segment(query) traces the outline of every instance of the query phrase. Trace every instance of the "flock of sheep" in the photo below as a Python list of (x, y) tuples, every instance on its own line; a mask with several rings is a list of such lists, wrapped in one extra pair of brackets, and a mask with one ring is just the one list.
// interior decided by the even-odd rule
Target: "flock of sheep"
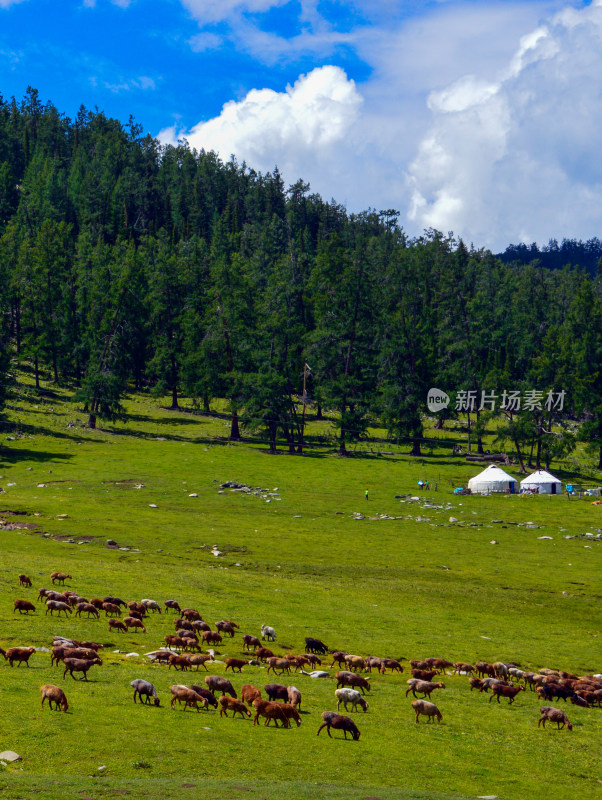
[[(433, 693), (445, 689), (445, 684), (436, 678), (447, 671), (468, 676), (470, 691), (491, 692), (489, 700), (506, 698), (511, 705), (520, 693), (530, 689), (543, 701), (562, 699), (587, 708), (602, 705), (602, 675), (579, 676), (559, 670), (542, 669), (537, 673), (523, 671), (515, 665), (498, 662), (456, 663), (440, 658), (410, 661), (411, 675), (406, 693), (415, 696), (411, 704), (418, 724), (421, 715), (429, 722), (442, 721), (442, 713), (430, 699)], [(325, 727), (329, 737), (334, 729), (358, 741), (360, 732), (352, 718), (339, 713), (342, 704), (345, 711), (369, 710), (365, 695), (371, 689), (369, 673), (404, 672), (399, 660), (372, 656), (364, 657), (330, 649), (320, 639), (305, 638), (305, 652), (299, 655), (287, 654), (280, 658), (264, 644), (276, 641), (274, 628), (262, 625), (261, 638), (246, 634), (242, 636), (242, 649), (252, 658), (225, 658), (225, 670), (240, 673), (246, 665), (263, 665), (276, 676), (291, 675), (293, 671), (316, 678), (331, 677), (328, 671), (320, 669), (324, 655), (340, 668), (335, 674), (337, 711), (323, 711), (318, 736)], [(237, 715), (253, 719), (253, 726), (263, 719), (265, 724), (290, 728), (292, 720), (299, 726), (302, 695), (297, 687), (273, 682), (264, 686), (265, 700), (259, 687), (244, 683), (238, 693), (227, 677), (207, 674), (202, 685), (170, 685), (172, 710), (178, 704), (195, 710), (219, 708), (220, 716)], [(176, 600), (166, 600), (164, 604), (166, 614), (173, 610), (175, 633), (164, 636), (164, 646), (148, 654), (151, 661), (182, 672), (203, 668), (215, 661), (214, 650), (201, 653), (201, 645), (220, 645), (225, 636), (233, 638), (239, 627), (233, 620), (222, 620), (212, 629), (196, 609), (182, 608)], [(124, 632), (130, 629), (145, 632), (149, 612), (162, 613), (161, 605), (150, 599), (126, 602), (119, 597), (85, 598), (72, 591), (40, 588), (37, 599), (45, 602), (45, 613), (99, 618), (103, 611), (111, 631)], [(92, 667), (103, 663), (99, 653), (103, 646), (96, 642), (53, 637), (51, 664), (64, 666), (63, 676), (81, 674), (81, 680), (88, 680), (87, 673)], [(42, 709), (47, 699), (49, 707), (66, 712), (69, 707), (64, 689), (52, 684), (41, 685)], [(143, 679), (131, 681), (134, 701), (159, 706), (160, 700), (153, 684)], [(540, 707), (539, 727), (549, 721), (572, 731), (572, 725), (564, 710), (546, 705)], [(0, 652), (11, 666), (29, 663), (35, 647), (12, 647)], [(28, 614), (36, 611), (34, 603), (17, 598), (14, 602), (14, 613)], [(51, 575), (52, 584), (63, 586), (71, 575), (54, 571)], [(21, 573), (18, 584), (31, 589), (31, 578)], [(122, 620), (115, 619), (127, 608), (127, 614)]]

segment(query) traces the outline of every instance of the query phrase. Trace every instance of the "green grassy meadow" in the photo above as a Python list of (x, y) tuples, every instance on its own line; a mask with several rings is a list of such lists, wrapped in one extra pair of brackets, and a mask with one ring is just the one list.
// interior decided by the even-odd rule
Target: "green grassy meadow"
[[(602, 710), (565, 706), (575, 730), (537, 729), (539, 700), (527, 690), (510, 706), (469, 690), (466, 676), (444, 676), (445, 688), (432, 697), (444, 715), (442, 725), (415, 724), (404, 675), (372, 675), (369, 712), (354, 715), (362, 736), (358, 743), (316, 734), (323, 711), (336, 709), (335, 682), (300, 675), (275, 681), (297, 685), (303, 695), (301, 727), (283, 730), (208, 713), (169, 709), (171, 683), (201, 683), (206, 672), (178, 674), (143, 657), (173, 631), (173, 615), (151, 615), (147, 633), (110, 633), (106, 619), (51, 618), (36, 597), (54, 569), (72, 573), (67, 586), (85, 596), (168, 599), (199, 609), (205, 620), (231, 619), (255, 636), (264, 622), (277, 629), (276, 653), (302, 652), (308, 634), (349, 652), (390, 657), (513, 661), (528, 669), (552, 667), (583, 674), (602, 671), (602, 542), (580, 536), (602, 530), (602, 507), (561, 497), (453, 496), (452, 489), (483, 468), (451, 455), (445, 432), (435, 432), (444, 442), (418, 461), (383, 443), (378, 456), (374, 444), (343, 460), (327, 447), (308, 449), (305, 457), (267, 454), (265, 444), (227, 443), (228, 418), (168, 411), (147, 395), (132, 395), (126, 403), (130, 421), (90, 431), (75, 421), (84, 417), (65, 391), (39, 397), (25, 384), (6, 412), (14, 428), (0, 435), (0, 520), (38, 524), (36, 529), (0, 530), (2, 557), (0, 565), (0, 646), (50, 646), (53, 634), (104, 642), (103, 665), (91, 668), (88, 683), (65, 679), (43, 651), (33, 654), (30, 669), (0, 663), (1, 750), (14, 749), (24, 760), (0, 769), (0, 790), (4, 798), (96, 798), (117, 796), (231, 799), (338, 798), (469, 798), (492, 794), (504, 800), (565, 800), (602, 795)], [(71, 707), (67, 715), (40, 709), (39, 686), (51, 682), (64, 687)], [(134, 706), (130, 681), (139, 676), (154, 682), (162, 702), (161, 708)], [(233, 684), (275, 682), (262, 667), (247, 666)], [(218, 488), (228, 479), (270, 491), (263, 497)], [(242, 654), (240, 634), (217, 648), (219, 660)], [(394, 495), (417, 495), (417, 479), (428, 478), (439, 490), (420, 493), (420, 500), (400, 502)], [(37, 612), (27, 617), (12, 613), (15, 598), (33, 600)], [(33, 588), (19, 588), (17, 574), (31, 575)], [(329, 423), (310, 423), (310, 433), (324, 434)], [(106, 539), (115, 539), (124, 550), (106, 547)], [(585, 468), (581, 479), (597, 477)], [(223, 675), (223, 663), (209, 669)]]

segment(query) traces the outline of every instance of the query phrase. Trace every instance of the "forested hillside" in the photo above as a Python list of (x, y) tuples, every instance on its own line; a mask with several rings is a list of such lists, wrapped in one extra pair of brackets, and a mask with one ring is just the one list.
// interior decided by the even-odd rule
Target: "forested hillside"
[[(2, 323), (0, 394), (6, 394), (10, 357), (32, 365), (37, 386), (67, 382), (88, 411), (90, 423), (120, 414), (120, 399), (128, 387), (171, 394), (174, 409), (184, 394), (208, 410), (215, 398), (226, 398), (232, 415), (231, 436), (236, 439), (250, 429), (262, 432), (272, 449), (282, 440), (292, 453), (302, 449), (304, 371), (312, 413), (332, 412), (341, 453), (377, 419), (398, 441), (407, 441), (413, 454), (420, 454), (427, 390), (436, 385), (456, 398), (459, 391), (475, 392), (475, 446), (488, 415), (499, 414), (499, 439), (521, 451), (531, 446), (542, 465), (569, 451), (579, 434), (595, 452), (602, 469), (602, 281), (584, 269), (548, 270), (536, 265), (506, 264), (488, 251), (468, 248), (459, 240), (432, 230), (411, 241), (398, 226), (394, 210), (350, 214), (335, 202), (325, 202), (301, 180), (287, 188), (278, 172), (262, 175), (237, 162), (222, 163), (214, 153), (191, 151), (187, 145), (162, 146), (132, 121), (127, 125), (82, 108), (72, 121), (30, 89), (22, 102), (0, 100), (0, 296)], [(481, 394), (541, 390), (540, 408), (489, 408)], [(548, 391), (567, 391), (562, 408), (545, 406)], [(453, 400), (445, 416), (455, 415)]]

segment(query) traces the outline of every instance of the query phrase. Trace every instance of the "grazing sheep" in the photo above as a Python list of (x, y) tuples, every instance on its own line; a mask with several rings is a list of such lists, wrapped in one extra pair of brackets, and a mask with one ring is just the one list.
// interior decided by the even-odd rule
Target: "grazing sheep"
[(417, 680), (416, 682), (413, 682), (406, 692), (406, 697), (411, 690), (415, 698), (417, 692), (425, 697), (430, 697), (430, 694), (436, 689), (441, 689), (446, 687), (441, 681), (436, 683)]
[(204, 680), (206, 685), (213, 692), (222, 692), (222, 696), (228, 694), (237, 700), (237, 694), (229, 680), (220, 676), (212, 675), (207, 675)]
[(258, 687), (251, 684), (244, 684), (241, 688), (241, 699), (250, 706), (255, 699), (261, 699), (261, 692)]
[(202, 631), (202, 638), (203, 642), (211, 644), (221, 644), (222, 640), (221, 634), (217, 631), (213, 631), (209, 630), (210, 631)]
[(26, 600), (22, 600), (16, 599), (14, 602), (14, 614), (18, 609), (21, 615), (25, 612), (27, 615), (31, 611), (35, 612), (35, 606), (30, 602)]
[(345, 663), (349, 670), (356, 672), (362, 671), (366, 671), (366, 663), (363, 657), (361, 657), (356, 655), (348, 654), (345, 657)]
[(573, 731), (573, 727), (568, 719), (564, 711), (551, 707), (544, 706), (540, 708), (541, 717), (538, 721), (538, 727), (543, 724), (544, 729), (546, 721), (555, 722), (557, 723), (557, 728), (560, 729), (566, 726), (569, 731)]
[(225, 670), (226, 672), (230, 667), (233, 672), (236, 671), (241, 672), (243, 666), (248, 665), (249, 661), (235, 658), (228, 658), (225, 662), (226, 665)]
[(260, 716), (265, 717), (264, 725), (268, 725), (273, 719), (275, 727), (278, 727), (279, 720), (285, 728), (290, 728), (290, 724), (282, 708), (281, 704), (271, 702), (256, 698), (252, 704), (256, 712), (252, 725), (258, 724), (258, 720)]
[(134, 679), (130, 684), (134, 689), (134, 693), (133, 698), (135, 703), (137, 702), (136, 697), (138, 696), (142, 705), (144, 696), (144, 701), (147, 705), (151, 703), (151, 697), (153, 698), (155, 707), (160, 705), (160, 701), (155, 688), (153, 684), (143, 679)]
[(578, 694), (574, 694), (570, 699), (572, 704), (575, 705), (586, 708), (589, 708), (589, 704), (582, 696)]
[(99, 618), (99, 612), (92, 604), (85, 602), (81, 602), (76, 605), (76, 609), (75, 616), (81, 616), (82, 613), (87, 613), (89, 619), (91, 614), (94, 618)]
[(357, 705), (360, 705), (364, 712), (368, 711), (369, 705), (359, 691), (348, 688), (344, 688), (335, 690), (335, 695), (337, 698), (337, 712), (340, 708), (340, 704), (343, 703), (346, 711), (348, 710), (348, 704), (351, 703), (353, 711), (357, 710)]
[(65, 616), (67, 616), (67, 613), (72, 614), (72, 609), (67, 603), (54, 600), (48, 600), (46, 604), (46, 615), (50, 612), (52, 617), (55, 609), (60, 617), (61, 610), (65, 612)]
[(271, 670), (276, 674), (276, 669), (280, 670), (280, 674), (286, 673), (290, 674), (290, 662), (286, 659), (276, 657), (272, 657), (267, 659), (268, 666), (267, 673)]
[(199, 667), (202, 666), (208, 672), (206, 665), (207, 662), (210, 662), (215, 660), (212, 652), (207, 655), (205, 654), (192, 654), (187, 657), (191, 665), (192, 666), (196, 666), (196, 671), (199, 671)]
[(265, 625), (261, 625), (261, 630), (262, 640), (275, 641), (276, 639), (276, 633), (273, 627)]
[(307, 653), (315, 654), (320, 655), (325, 655), (329, 653), (329, 648), (320, 640), (315, 638), (309, 637), (305, 637), (305, 648)]
[(255, 649), (261, 646), (260, 640), (256, 637), (251, 635), (246, 634), (242, 636), (243, 646), (243, 650), (248, 650)]
[(50, 684), (40, 686), (40, 689), (42, 697), (41, 702), (42, 709), (47, 698), (49, 707), (52, 711), (52, 704), (55, 703), (55, 710), (59, 710), (59, 708), (66, 713), (68, 709), (68, 703), (64, 692), (61, 688)]
[(280, 705), (280, 707), (290, 726), (290, 721), (293, 720), (295, 721), (298, 728), (301, 724), (301, 718), (296, 708), (291, 704), (285, 703)]
[(335, 663), (342, 667), (345, 663), (345, 660), (347, 653), (340, 651), (335, 651), (331, 653), (333, 659), (332, 663), (329, 667), (334, 667)]
[(23, 586), (25, 586), (32, 587), (32, 582), (28, 575), (23, 574), (19, 574), (18, 579), (19, 577), (19, 584)]
[(317, 734), (318, 736), (323, 728), (327, 729), (328, 736), (332, 738), (330, 731), (331, 728), (338, 730), (343, 730), (345, 739), (347, 739), (347, 732), (351, 733), (353, 740), (359, 740), (360, 736), (360, 733), (355, 723), (348, 717), (337, 714), (334, 712), (323, 712), (322, 715), (323, 723), (318, 730)]
[(102, 610), (104, 604), (102, 600), (98, 598), (91, 598), (89, 602), (96, 608), (99, 610)]
[(171, 608), (177, 613), (181, 614), (182, 612), (181, 608), (178, 602), (174, 600), (165, 600), (164, 604), (166, 608), (166, 614)]
[(162, 613), (160, 606), (157, 602), (151, 599), (141, 599), (141, 603), (147, 610), (151, 610), (157, 612)]
[(50, 590), (45, 594), (46, 601), (51, 600), (62, 602), (69, 604), (69, 595), (65, 593), (57, 592)]
[(143, 604), (136, 601), (128, 601), (127, 606), (130, 612), (135, 611), (143, 617), (147, 614), (147, 609)]
[(72, 579), (72, 576), (69, 574), (58, 572), (53, 572), (50, 576), (53, 584), (59, 582), (57, 583), (64, 585), (66, 579)]
[(498, 704), (500, 701), (500, 696), (508, 697), (509, 701), (509, 705), (513, 703), (516, 697), (521, 691), (525, 691), (525, 686), (516, 686), (518, 687), (504, 685), (499, 682), (496, 684), (491, 686), (491, 691), (492, 693), (489, 699), (490, 704), (494, 697), (497, 697)]
[(364, 690), (370, 691), (370, 684), (368, 680), (362, 676), (351, 672), (339, 671), (335, 675), (337, 682), (337, 688), (341, 688), (346, 686), (353, 687), (359, 687), (362, 694), (366, 694)]
[(197, 620), (199, 621), (202, 620), (202, 616), (198, 610), (190, 608), (185, 609), (181, 610), (181, 616), (190, 621)]
[(232, 638), (235, 634), (235, 630), (234, 626), (230, 623), (226, 621), (222, 620), (223, 621), (216, 622), (216, 630), (223, 634), (228, 634)]
[(288, 700), (289, 704), (295, 707), (300, 711), (302, 697), (301, 693), (296, 686), (292, 686), (287, 687)]
[(95, 664), (102, 665), (102, 660), (97, 657), (89, 660), (73, 658), (65, 658), (64, 661), (65, 667), (63, 676), (63, 680), (66, 676), (67, 672), (69, 672), (72, 678), (75, 680), (74, 672), (83, 672), (83, 678), (79, 680), (87, 680), (87, 671)]
[(476, 688), (476, 689), (481, 690), (483, 687), (483, 681), (479, 678), (470, 677), (469, 680), (470, 689), (471, 691)]
[(128, 605), (127, 604), (124, 600), (118, 597), (112, 596), (108, 596), (103, 599), (103, 602), (110, 603), (117, 605), (121, 607), (122, 605), (124, 608)]
[(369, 656), (365, 659), (366, 663), (366, 671), (371, 673), (373, 668), (380, 672), (382, 665), (383, 659), (378, 657)]
[(385, 675), (386, 669), (390, 669), (392, 671), (396, 671), (403, 674), (404, 668), (397, 659), (393, 659), (383, 658), (382, 661), (380, 672)]
[(0, 647), (0, 653), (8, 660), (11, 667), (13, 667), (13, 663), (17, 661), (19, 666), (24, 661), (29, 668), (29, 659), (35, 651), (35, 647), (30, 647), (26, 648), (20, 647), (12, 647), (5, 651)]
[(435, 716), (439, 722), (442, 720), (442, 715), (437, 706), (424, 700), (412, 700), (412, 706), (416, 714), (416, 723), (418, 723), (420, 715), (428, 716), (427, 723), (432, 722)]
[(189, 689), (190, 688), (202, 697), (207, 700), (207, 704), (217, 709), (218, 705), (218, 701), (214, 694), (210, 690), (205, 687), (202, 687), (198, 685), (190, 685)]
[(191, 668), (191, 663), (188, 657), (183, 655), (171, 654), (168, 660), (169, 665), (169, 669), (173, 666), (177, 671), (178, 667), (182, 672)]
[(463, 673), (469, 674), (475, 671), (475, 667), (467, 662), (458, 662), (454, 664), (454, 668), (453, 672), (458, 674)]
[(127, 628), (125, 624), (120, 620), (110, 619), (108, 620), (109, 630), (116, 630), (120, 632), (127, 632)]
[(475, 669), (479, 677), (483, 677), (487, 676), (492, 678), (496, 677), (495, 669), (493, 665), (486, 662), (479, 661), (475, 665)]
[(267, 661), (268, 658), (274, 657), (274, 653), (268, 648), (261, 647), (256, 650), (255, 656), (258, 660), (263, 661)]
[(124, 618), (123, 622), (127, 629), (133, 628), (135, 630), (142, 629), (143, 633), (146, 633), (146, 628), (142, 621), (130, 616)]
[(229, 697), (223, 696), (219, 698), (220, 710), (220, 717), (223, 715), (228, 716), (227, 711), (231, 709), (234, 718), (237, 712), (244, 718), (245, 715), (250, 717), (251, 713), (244, 703)]
[(105, 612), (105, 616), (121, 616), (121, 607), (117, 604), (112, 603), (108, 602), (103, 602), (102, 608)]
[(412, 669), (411, 672), (412, 677), (420, 680), (427, 681), (431, 681), (438, 674), (437, 670), (433, 670), (429, 671), (428, 670)]
[(190, 707), (196, 708), (197, 712), (200, 711), (199, 704), (200, 702), (205, 710), (208, 710), (208, 700), (187, 687), (180, 685), (170, 686), (170, 691), (172, 695), (171, 704), (171, 708), (173, 711), (175, 702), (184, 703), (184, 712)]
[(274, 702), (278, 700), (285, 702), (287, 702), (289, 698), (288, 695), (288, 690), (286, 686), (279, 684), (268, 684), (264, 686), (264, 689), (270, 702)]

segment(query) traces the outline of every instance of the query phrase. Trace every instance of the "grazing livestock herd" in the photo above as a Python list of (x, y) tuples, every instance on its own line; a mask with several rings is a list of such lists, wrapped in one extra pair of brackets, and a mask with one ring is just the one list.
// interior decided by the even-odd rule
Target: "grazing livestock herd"
[[(276, 643), (276, 631), (268, 625), (261, 625), (261, 638), (248, 634), (242, 634), (242, 654), (248, 658), (229, 657), (222, 661), (215, 660), (215, 651), (201, 652), (202, 645), (221, 645), (225, 637), (232, 641), (240, 627), (233, 620), (219, 620), (213, 631), (197, 609), (181, 607), (177, 600), (164, 601), (164, 613), (175, 612), (174, 622), (175, 634), (165, 634), (162, 647), (147, 654), (152, 663), (183, 672), (201, 668), (208, 673), (208, 665), (223, 664), (227, 673), (240, 674), (248, 667), (263, 668), (277, 676), (296, 674), (317, 678), (330, 678), (329, 668), (340, 667), (335, 674), (337, 711), (323, 711), (318, 736), (324, 728), (332, 739), (331, 731), (341, 731), (345, 739), (359, 740), (360, 732), (353, 719), (338, 713), (342, 703), (345, 711), (366, 713), (371, 708), (364, 696), (371, 690), (371, 673), (405, 672), (399, 659), (358, 655), (331, 649), (320, 639), (307, 636), (303, 653), (277, 655), (262, 643)], [(442, 721), (442, 711), (430, 700), (432, 694), (446, 689), (445, 683), (434, 678), (443, 674), (467, 676), (470, 691), (490, 692), (489, 700), (507, 698), (509, 706), (528, 688), (541, 701), (561, 699), (586, 708), (602, 706), (602, 675), (581, 676), (554, 669), (540, 669), (537, 673), (524, 671), (516, 665), (499, 662), (453, 662), (440, 657), (409, 661), (411, 673), (405, 695), (413, 694), (411, 704), (417, 724), (421, 715), (429, 722)], [(204, 710), (219, 709), (219, 715), (253, 719), (253, 727), (263, 718), (265, 726), (291, 728), (291, 722), (301, 726), (302, 693), (296, 686), (273, 683), (264, 684), (265, 700), (259, 687), (246, 683), (240, 687), (240, 697), (231, 681), (223, 675), (207, 674), (202, 685), (170, 685), (171, 708)], [(161, 605), (151, 598), (127, 602), (118, 597), (86, 598), (69, 589), (57, 590), (41, 588), (37, 600), (45, 602), (45, 614), (83, 616), (97, 624), (103, 611), (109, 631), (147, 633), (146, 625), (152, 614), (163, 614)], [(103, 666), (100, 643), (54, 636), (50, 658), (51, 666), (63, 665), (63, 676), (88, 681), (88, 672), (95, 666)], [(134, 704), (161, 706), (154, 684), (139, 677), (131, 682)], [(51, 683), (40, 686), (42, 709), (47, 699), (50, 707), (67, 713), (69, 706), (63, 689)], [(540, 707), (538, 726), (545, 727), (547, 721), (557, 723), (557, 729), (574, 729), (564, 711), (546, 705)], [(36, 647), (11, 647), (0, 652), (12, 667), (24, 663), (27, 667)], [(13, 610), (26, 615), (37, 612), (34, 604), (24, 599), (16, 599)], [(54, 571), (50, 576), (53, 584), (64, 586), (71, 575)], [(31, 578), (20, 573), (19, 586), (32, 588)]]

